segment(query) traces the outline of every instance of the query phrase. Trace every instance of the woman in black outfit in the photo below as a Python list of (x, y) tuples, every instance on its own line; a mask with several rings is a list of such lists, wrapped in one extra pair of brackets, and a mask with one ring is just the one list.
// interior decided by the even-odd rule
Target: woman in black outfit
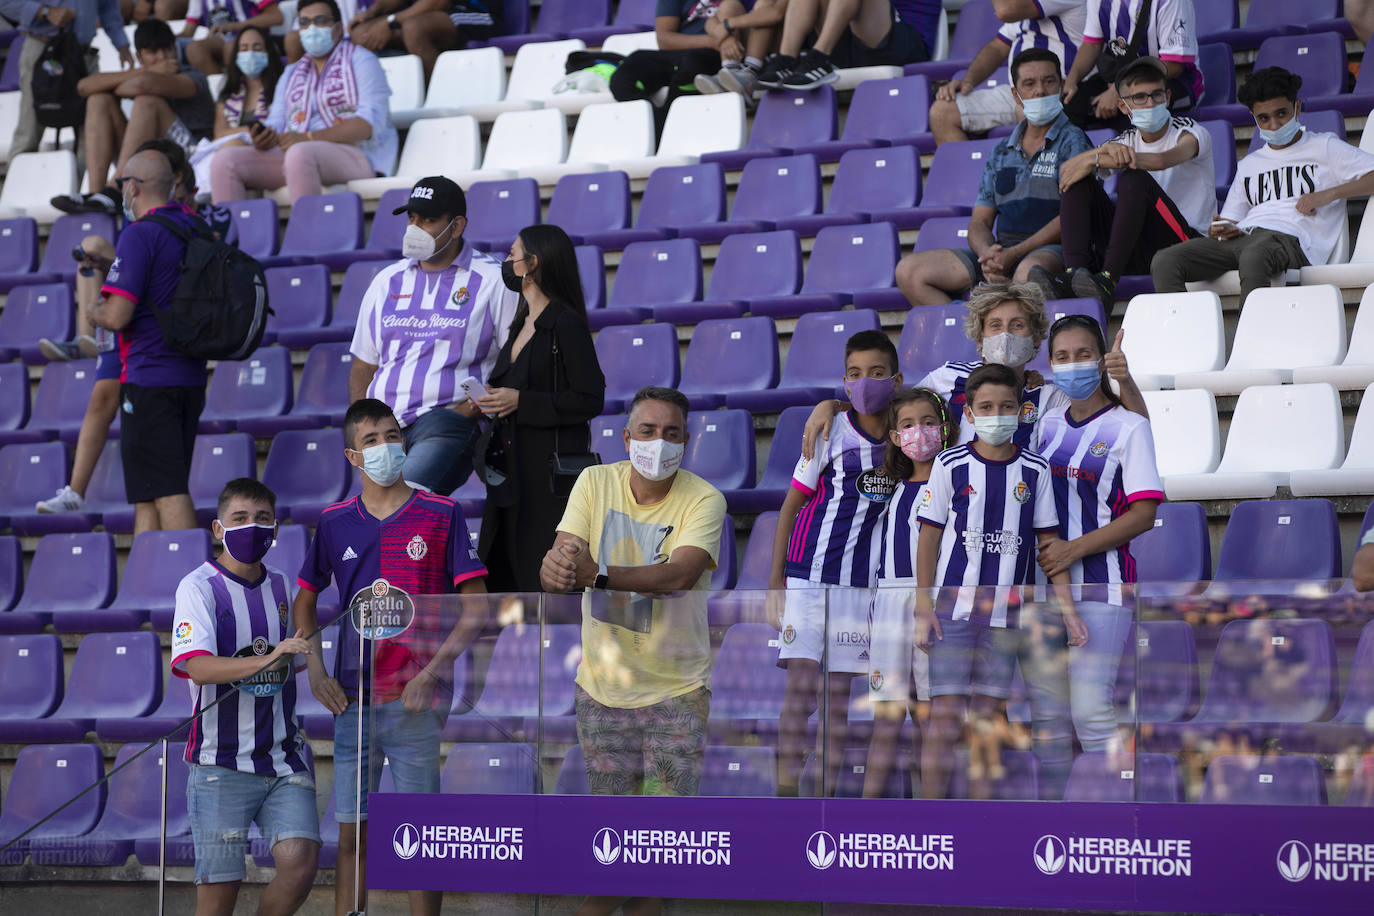
[(488, 416), (494, 417), (490, 445), (484, 450), (488, 495), (482, 522), (479, 553), (488, 570), (488, 591), (540, 592), (540, 567), (565, 509), (570, 478), (556, 476), (552, 465), (557, 454), (565, 466), (590, 452), (589, 420), (602, 412), (605, 384), (588, 325), (577, 263), (571, 241), (560, 227), (540, 223), (522, 229), (501, 269), (506, 286), (521, 293), (521, 300), (487, 385), (488, 394), (477, 403)]

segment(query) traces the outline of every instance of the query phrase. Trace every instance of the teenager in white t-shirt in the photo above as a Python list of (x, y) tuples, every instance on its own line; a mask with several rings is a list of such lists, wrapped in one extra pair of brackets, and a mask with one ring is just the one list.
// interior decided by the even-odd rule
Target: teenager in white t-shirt
[[(1147, 273), (1155, 252), (1206, 233), (1216, 206), (1214, 169), (1210, 133), (1191, 118), (1171, 116), (1172, 95), (1165, 64), (1155, 57), (1140, 57), (1124, 69), (1117, 81), (1118, 107), (1133, 125), (1107, 143), (1077, 156), (1061, 167), (1061, 239), (1068, 282), (1075, 296), (1100, 299), (1109, 314), (1115, 299), (1116, 285), (1122, 275)], [(1114, 204), (1094, 176), (1104, 176), (1104, 170), (1118, 170), (1117, 199)]]
[(1189, 281), (1210, 280), (1231, 269), (1239, 269), (1242, 300), (1254, 289), (1268, 284), (1271, 277), (1287, 269), (1327, 262), (1337, 243), (1343, 222), (1347, 219), (1345, 199), (1374, 194), (1374, 157), (1328, 133), (1305, 131), (1298, 120), (1302, 108), (1298, 98), (1302, 78), (1276, 66), (1254, 72), (1237, 94), (1240, 101), (1249, 107), (1266, 145), (1242, 159), (1219, 218), (1211, 224), (1207, 238), (1193, 239), (1155, 254), (1151, 270), (1156, 292), (1182, 292)]

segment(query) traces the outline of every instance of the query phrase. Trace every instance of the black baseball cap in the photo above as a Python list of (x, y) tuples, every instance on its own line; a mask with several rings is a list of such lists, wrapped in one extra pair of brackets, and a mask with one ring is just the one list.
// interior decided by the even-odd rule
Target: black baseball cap
[(1167, 67), (1160, 59), (1149, 56), (1140, 56), (1126, 65), (1118, 75), (1115, 81), (1115, 86), (1119, 91), (1122, 85), (1131, 77), (1146, 76), (1160, 79), (1167, 82)]
[(393, 210), (393, 216), (409, 212), (428, 218), (447, 214), (453, 216), (466, 216), (466, 202), (463, 190), (454, 181), (442, 176), (431, 176), (419, 180), (413, 187), (409, 198), (406, 204)]

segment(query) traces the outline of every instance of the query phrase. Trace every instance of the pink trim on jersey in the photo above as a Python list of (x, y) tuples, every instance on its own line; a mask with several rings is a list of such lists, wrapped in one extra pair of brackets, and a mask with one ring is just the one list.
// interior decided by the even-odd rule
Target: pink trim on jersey
[(1085, 35), (1083, 38), (1083, 42), (1086, 44), (1103, 44), (1103, 39), (1099, 37), (1092, 37)]
[(184, 653), (174, 658), (171, 662), (171, 667), (173, 674), (184, 679), (189, 679), (190, 675), (179, 668), (183, 663), (191, 658), (202, 655), (213, 655), (209, 651), (201, 649)]
[(1013, 41), (1008, 39), (999, 32), (994, 36), (999, 40), (1010, 47), (1013, 43)]
[(139, 302), (138, 297), (129, 292), (113, 286), (106, 284), (101, 287), (100, 292), (102, 296), (113, 294), (129, 300), (136, 306)]
[(798, 481), (794, 478), (791, 482), (791, 487), (809, 498), (816, 492), (814, 489), (810, 488)]
[(1147, 490), (1129, 494), (1126, 498), (1127, 505), (1140, 500), (1149, 499), (1153, 499), (1163, 501), (1166, 495), (1160, 491), (1151, 491)]
[(332, 510), (345, 508), (352, 504), (358, 497), (355, 495), (342, 501), (331, 504), (325, 507), (321, 514), (322, 515)]
[(917, 518), (918, 523), (941, 530), (945, 528), (944, 524), (939, 523), (921, 518)]
[(298, 586), (307, 590), (313, 593), (317, 593), (322, 591), (322, 587), (318, 587), (303, 578), (298, 576)]
[(482, 577), (486, 577), (487, 573), (487, 569), (483, 568), (479, 570), (473, 570), (466, 573), (455, 576), (454, 581), (455, 586), (474, 578)]
[(1191, 64), (1196, 59), (1192, 56), (1186, 55), (1159, 54), (1159, 60)]
[(793, 487), (809, 497), (809, 501), (800, 511), (794, 523), (793, 531), (789, 542), (788, 561), (798, 563), (802, 562), (806, 544), (809, 539), (809, 529), (814, 517), (819, 501), (814, 498), (816, 491), (808, 491), (794, 478), (792, 482)]

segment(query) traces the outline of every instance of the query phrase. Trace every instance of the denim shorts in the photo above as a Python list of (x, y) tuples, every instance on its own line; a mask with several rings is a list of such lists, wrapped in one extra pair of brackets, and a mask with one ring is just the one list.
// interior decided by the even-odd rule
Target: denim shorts
[(472, 473), (473, 453), (480, 430), (477, 422), (445, 406), (429, 410), (418, 417), (403, 430), (407, 455), (403, 473), (407, 483), (441, 495), (448, 495), (464, 483)]
[(989, 626), (984, 623), (965, 620), (951, 620), (941, 617), (939, 621), (942, 635), (929, 649), (930, 692), (932, 696), (973, 694), (1004, 699), (1009, 696), (1016, 665), (1022, 633), (1017, 629)]
[[(385, 760), (393, 779), (395, 793), (438, 793), (440, 782), (440, 735), (445, 716), (440, 711), (430, 710), (414, 713), (406, 711), (401, 699), (384, 704), (371, 706), (363, 716), (363, 753), (360, 760), (358, 740), (358, 704), (353, 701), (335, 721), (334, 768), (334, 793), (337, 822), (354, 823), (367, 818), (367, 795), (380, 789), (382, 766), (370, 766), (370, 761), (379, 758)], [(360, 811), (357, 787), (360, 771), (366, 776)]]
[(214, 884), (240, 881), (246, 877), (245, 857), (250, 825), (256, 821), (263, 836), (269, 838), (273, 846), (283, 840), (299, 838), (321, 843), (317, 813), (314, 779), (309, 772), (297, 772), (285, 777), (247, 773), (218, 766), (191, 764), (187, 785), (187, 800), (195, 852), (195, 883)]

